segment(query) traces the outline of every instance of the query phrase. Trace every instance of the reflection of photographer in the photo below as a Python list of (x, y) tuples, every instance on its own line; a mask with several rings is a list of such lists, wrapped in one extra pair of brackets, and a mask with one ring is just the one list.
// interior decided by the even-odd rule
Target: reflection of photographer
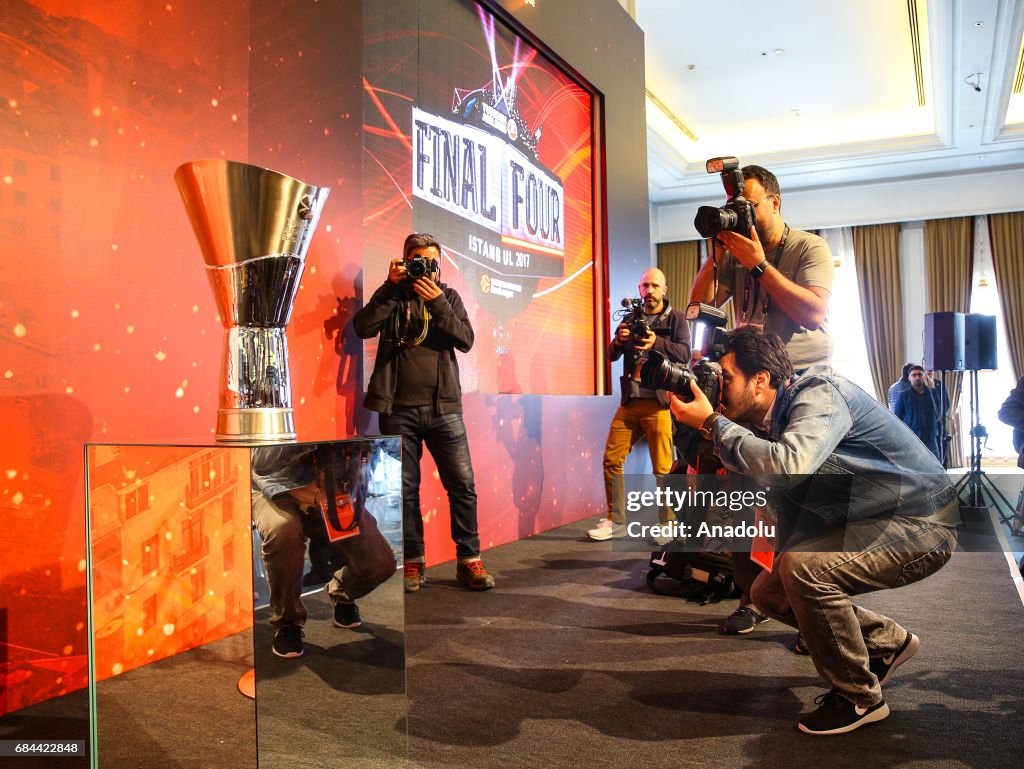
[[(959, 513), (956, 492), (938, 461), (886, 407), (826, 366), (815, 366), (795, 378), (787, 352), (780, 338), (748, 327), (730, 332), (721, 361), (723, 372), (722, 410), (720, 414), (693, 383), (690, 403), (672, 395), (673, 417), (707, 436), (727, 470), (756, 478), (775, 493), (780, 531), (788, 532), (771, 571), (762, 571), (751, 586), (752, 599), (769, 616), (799, 629), (817, 670), (832, 689), (818, 700), (821, 707), (799, 719), (799, 729), (812, 734), (839, 734), (887, 717), (889, 711), (881, 693), (895, 669), (917, 653), (919, 639), (887, 617), (854, 605), (848, 596), (905, 585), (928, 576), (946, 563), (955, 547)], [(751, 428), (765, 431), (761, 438)]]
[[(667, 288), (665, 276), (660, 270), (652, 268), (643, 273), (639, 286), (640, 301), (623, 301), (628, 306), (608, 348), (609, 360), (625, 359), (621, 381), (621, 404), (612, 420), (604, 454), (604, 479), (608, 512), (587, 534), (592, 540), (606, 540), (625, 533), (624, 486), (623, 468), (626, 458), (636, 443), (643, 437), (647, 440), (654, 473), (657, 479), (668, 473), (673, 462), (672, 425), (666, 402), (662, 402), (655, 390), (644, 386), (640, 379), (642, 367), (646, 356), (658, 354), (675, 363), (685, 363), (689, 357), (689, 330), (683, 313), (672, 308), (666, 297)], [(669, 511), (662, 510), (662, 521), (670, 518)]]
[(345, 565), (335, 573), (325, 588), (334, 606), (334, 625), (343, 628), (357, 628), (362, 624), (355, 600), (369, 593), (394, 573), (397, 560), (370, 513), (363, 508), (366, 494), (363, 452), (342, 444), (292, 445), (258, 447), (252, 451), (252, 516), (262, 541), (262, 551), (270, 594), (271, 624), (275, 629), (272, 651), (279, 657), (297, 657), (303, 655), (302, 630), (308, 614), (301, 598), (306, 544), (305, 531), (314, 526), (325, 532), (330, 524), (350, 535), (328, 544), (332, 555)]

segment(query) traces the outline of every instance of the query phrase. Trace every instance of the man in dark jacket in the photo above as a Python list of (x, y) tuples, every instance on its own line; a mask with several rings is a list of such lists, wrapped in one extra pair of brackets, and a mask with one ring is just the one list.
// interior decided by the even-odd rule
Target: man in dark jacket
[(733, 472), (750, 477), (776, 497), (781, 549), (771, 571), (763, 571), (752, 584), (752, 598), (770, 617), (799, 628), (817, 670), (832, 689), (817, 700), (820, 708), (798, 719), (801, 732), (823, 735), (844, 733), (889, 716), (882, 690), (896, 669), (918, 651), (920, 639), (891, 619), (853, 603), (850, 596), (904, 585), (923, 579), (942, 567), (955, 549), (960, 518), (955, 489), (937, 460), (909, 429), (875, 399), (825, 366), (813, 366), (796, 378), (785, 347), (777, 336), (746, 327), (731, 331), (721, 363), (723, 371), (722, 410), (717, 412), (695, 385), (689, 404), (672, 395), (672, 415), (710, 440), (723, 465)]
[(1013, 445), (1018, 454), (1018, 467), (1024, 469), (1024, 377), (1022, 377), (1001, 406), (998, 413), (998, 419), (1013, 428)]
[(893, 413), (910, 428), (933, 454), (940, 460), (938, 436), (938, 411), (932, 389), (928, 388), (925, 381), (926, 373), (922, 366), (912, 365), (908, 376), (909, 386), (898, 395)]
[[(1013, 449), (1018, 452), (1017, 466), (1024, 470), (1024, 377), (1022, 377), (1001, 406), (998, 413), (998, 418), (1003, 422), (1013, 428)], [(1021, 490), (1015, 517), (1011, 525), (1012, 530), (1019, 535), (1024, 529), (1024, 489)]]
[[(673, 309), (668, 301), (666, 279), (662, 270), (651, 268), (643, 273), (638, 287), (643, 305), (642, 310), (649, 331), (641, 338), (636, 338), (631, 329), (640, 318), (630, 317), (620, 323), (608, 348), (609, 360), (614, 361), (624, 358), (620, 405), (611, 422), (604, 455), (604, 479), (608, 512), (588, 533), (589, 538), (600, 541), (624, 535), (626, 522), (624, 506), (624, 463), (633, 446), (643, 437), (647, 440), (654, 475), (659, 480), (670, 471), (673, 463), (672, 424), (666, 400), (662, 400), (655, 391), (642, 387), (639, 377), (645, 354), (651, 350), (659, 352), (672, 362), (685, 364), (690, 357), (689, 329), (684, 312)], [(671, 514), (663, 510), (661, 517), (665, 521)]]
[(456, 544), (457, 580), (471, 590), (488, 590), (496, 584), (482, 563), (477, 526), (477, 498), (465, 425), (462, 416), (461, 388), (455, 351), (469, 352), (475, 336), (461, 298), (455, 290), (439, 282), (441, 246), (432, 235), (413, 233), (406, 238), (402, 257), (392, 260), (387, 279), (353, 318), (353, 327), (361, 339), (381, 335), (374, 366), (363, 406), (378, 413), (381, 433), (402, 436), (402, 465), (405, 591), (414, 593), (425, 580), (424, 535), (419, 493), (421, 457), (424, 443), (430, 452), (449, 500), (452, 537)]

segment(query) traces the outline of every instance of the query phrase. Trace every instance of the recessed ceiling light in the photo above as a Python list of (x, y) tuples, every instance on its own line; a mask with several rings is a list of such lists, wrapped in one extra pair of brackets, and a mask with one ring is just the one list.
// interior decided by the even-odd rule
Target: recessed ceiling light
[(978, 158), (980, 160), (984, 160), (988, 157), (985, 155), (979, 155)]
[(780, 55), (784, 53), (784, 49), (780, 48), (777, 48), (773, 50), (776, 55)]
[(976, 21), (973, 26), (980, 28), (984, 26), (984, 22), (982, 21)]

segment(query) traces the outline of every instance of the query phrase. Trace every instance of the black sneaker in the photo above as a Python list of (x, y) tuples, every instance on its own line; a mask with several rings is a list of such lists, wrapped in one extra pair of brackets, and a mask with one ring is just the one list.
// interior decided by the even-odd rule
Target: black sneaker
[(751, 632), (756, 626), (769, 620), (769, 617), (760, 614), (750, 606), (741, 606), (725, 619), (719, 626), (719, 632), (726, 634), (745, 634)]
[(869, 668), (877, 677), (881, 686), (886, 685), (890, 680), (897, 667), (903, 664), (916, 654), (920, 646), (920, 638), (908, 632), (907, 637), (901, 647), (891, 655), (869, 659)]
[(294, 625), (284, 625), (277, 630), (275, 634), (272, 646), (272, 651), (276, 656), (284, 658), (292, 658), (302, 656), (304, 652), (302, 639), (304, 636), (303, 630), (298, 626)]
[(798, 725), (799, 730), (805, 733), (817, 735), (830, 735), (847, 733), (867, 724), (883, 720), (888, 717), (890, 711), (884, 700), (872, 706), (865, 708), (857, 706), (834, 689), (814, 699), (819, 706), (817, 710), (800, 718)]
[(334, 623), (335, 627), (352, 629), (360, 627), (362, 623), (357, 605), (354, 603), (339, 603), (334, 603)]

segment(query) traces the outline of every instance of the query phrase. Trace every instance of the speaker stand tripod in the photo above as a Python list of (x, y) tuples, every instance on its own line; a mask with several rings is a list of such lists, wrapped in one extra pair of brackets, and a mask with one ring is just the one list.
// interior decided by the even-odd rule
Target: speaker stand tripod
[(957, 495), (962, 506), (985, 509), (994, 508), (1002, 524), (1019, 528), (1019, 514), (981, 467), (981, 449), (982, 437), (988, 436), (984, 426), (980, 424), (978, 409), (978, 370), (970, 370), (969, 388), (970, 392), (971, 449), (969, 470), (956, 484)]

